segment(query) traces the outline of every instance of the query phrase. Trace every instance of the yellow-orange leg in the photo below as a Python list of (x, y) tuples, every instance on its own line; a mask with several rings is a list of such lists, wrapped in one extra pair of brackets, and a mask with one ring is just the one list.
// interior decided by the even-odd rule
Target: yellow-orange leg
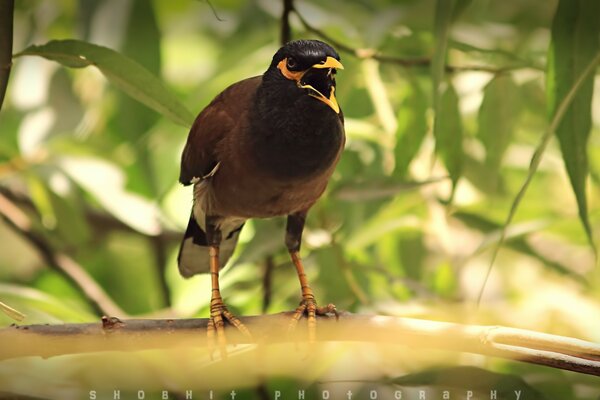
[(250, 333), (246, 326), (225, 307), (221, 296), (219, 286), (219, 248), (214, 246), (209, 247), (210, 263), (211, 283), (212, 289), (210, 307), (210, 317), (207, 328), (208, 343), (210, 351), (211, 357), (216, 344), (218, 345), (222, 359), (227, 357), (226, 348), (227, 343), (224, 331), (224, 321), (226, 320), (245, 335), (251, 337)]
[(306, 312), (307, 318), (309, 343), (316, 343), (316, 315), (325, 315), (329, 313), (334, 313), (337, 320), (339, 316), (335, 304), (329, 304), (324, 307), (318, 307), (312, 290), (308, 283), (301, 259), (297, 251), (290, 252), (290, 253), (292, 261), (296, 268), (302, 291), (302, 300), (296, 309), (288, 327), (289, 332), (290, 331), (294, 330), (302, 317)]

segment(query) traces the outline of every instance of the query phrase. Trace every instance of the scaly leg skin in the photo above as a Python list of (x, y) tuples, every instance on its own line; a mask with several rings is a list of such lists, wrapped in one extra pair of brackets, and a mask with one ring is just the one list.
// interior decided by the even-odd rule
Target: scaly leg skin
[(212, 289), (210, 307), (210, 317), (207, 328), (208, 343), (210, 354), (212, 360), (213, 351), (218, 345), (221, 357), (223, 359), (227, 358), (226, 347), (227, 343), (224, 330), (225, 321), (227, 321), (235, 327), (246, 336), (251, 337), (250, 333), (246, 326), (225, 307), (221, 296), (219, 286), (219, 248), (216, 246), (210, 246), (209, 250), (210, 260), (210, 268)]
[(340, 319), (335, 304), (329, 304), (324, 307), (318, 307), (312, 290), (309, 286), (301, 259), (297, 251), (291, 251), (290, 255), (297, 271), (300, 282), (302, 293), (302, 300), (296, 309), (288, 327), (288, 332), (293, 331), (304, 314), (307, 314), (308, 336), (309, 344), (314, 344), (316, 341), (316, 315), (323, 316), (331, 313), (335, 314), (336, 320)]

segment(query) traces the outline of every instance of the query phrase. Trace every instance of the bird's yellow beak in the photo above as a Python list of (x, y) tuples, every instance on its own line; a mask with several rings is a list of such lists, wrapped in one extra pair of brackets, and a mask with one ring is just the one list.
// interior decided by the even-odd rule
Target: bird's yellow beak
[(327, 96), (309, 84), (303, 84), (302, 79), (307, 72), (312, 69), (329, 69), (327, 75), (331, 76), (333, 69), (344, 69), (344, 68), (340, 61), (332, 57), (327, 57), (324, 62), (312, 65), (309, 69), (302, 71), (289, 71), (287, 68), (287, 59), (280, 61), (278, 65), (278, 68), (286, 78), (296, 81), (298, 87), (310, 90), (309, 95), (323, 102), (333, 109), (339, 115), (340, 109), (335, 96), (335, 86), (331, 86), (330, 92)]
[(326, 58), (325, 62), (316, 64), (311, 67), (312, 68), (321, 68), (319, 69), (327, 68), (344, 69), (343, 64), (342, 66), (341, 62), (334, 58), (330, 56)]

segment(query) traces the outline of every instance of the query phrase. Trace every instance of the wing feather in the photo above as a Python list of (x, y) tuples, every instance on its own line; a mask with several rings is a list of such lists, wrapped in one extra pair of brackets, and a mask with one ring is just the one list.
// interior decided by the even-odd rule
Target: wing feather
[(189, 133), (186, 145), (182, 154), (179, 181), (185, 185), (189, 185), (197, 181), (211, 172), (221, 160), (218, 150), (220, 142), (233, 133), (240, 122), (239, 119), (241, 115), (245, 115), (252, 104), (254, 96), (262, 78), (261, 76), (246, 79), (230, 86), (215, 98), (197, 117)]

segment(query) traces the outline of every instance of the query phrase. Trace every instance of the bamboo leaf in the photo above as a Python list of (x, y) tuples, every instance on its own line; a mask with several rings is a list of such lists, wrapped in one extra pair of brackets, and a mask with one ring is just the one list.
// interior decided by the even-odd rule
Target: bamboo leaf
[(520, 109), (518, 88), (513, 81), (510, 75), (504, 74), (498, 76), (491, 81), (484, 89), (484, 97), (479, 111), (478, 120), (478, 135), (483, 144), (486, 151), (486, 163), (488, 167), (497, 173), (502, 161), (503, 156), (511, 140), (516, 123), (519, 115)]
[(458, 107), (458, 99), (456, 93), (450, 82), (444, 82), (444, 76), (450, 28), (453, 20), (468, 3), (461, 1), (456, 10), (457, 0), (438, 0), (436, 4), (434, 31), (437, 43), (432, 59), (431, 70), (433, 85), (433, 100), (434, 118), (433, 131), (436, 142), (436, 152), (442, 159), (451, 177), (453, 186), (452, 199), (456, 184), (460, 175), (462, 152), (462, 129)]
[(102, 72), (109, 81), (130, 96), (176, 123), (186, 127), (191, 126), (194, 118), (192, 114), (162, 82), (145, 68), (136, 62), (109, 48), (78, 40), (54, 40), (42, 45), (32, 45), (15, 56), (36, 55), (58, 62), (65, 66), (73, 68), (81, 68), (89, 66), (95, 66)]
[[(552, 25), (547, 76), (548, 98), (550, 117), (555, 115), (558, 107), (574, 84), (599, 51), (600, 26), (596, 20), (600, 12), (600, 3), (596, 1), (578, 0), (560, 0)], [(582, 83), (581, 87), (566, 110), (564, 116), (559, 123), (555, 132), (559, 141), (565, 165), (577, 202), (580, 218), (590, 242), (593, 246), (593, 237), (588, 215), (586, 192), (586, 181), (588, 173), (588, 161), (587, 148), (591, 127), (591, 103), (593, 91), (593, 75), (589, 75)]]
[[(584, 285), (588, 284), (585, 277), (573, 270), (567, 265), (562, 264), (561, 262), (547, 257), (531, 245), (527, 239), (529, 234), (537, 231), (546, 226), (544, 222), (534, 221), (521, 224), (513, 227), (512, 232), (507, 232), (505, 239), (505, 245), (513, 250), (534, 258), (543, 263), (545, 267), (570, 278)], [(494, 221), (483, 216), (472, 213), (460, 211), (453, 214), (453, 217), (459, 220), (470, 227), (478, 230), (485, 234), (485, 238), (476, 252), (477, 253), (497, 244), (502, 226)]]
[[(527, 176), (523, 184), (514, 199), (501, 230), (500, 238), (497, 245), (494, 249), (489, 266), (477, 299), (477, 304), (480, 304), (486, 284), (500, 249), (504, 242), (506, 237), (508, 228), (512, 221), (523, 198), (538, 168), (546, 148), (550, 140), (555, 133), (564, 116), (584, 83), (593, 73), (600, 62), (600, 52), (598, 52), (581, 73), (558, 105), (548, 128), (541, 139), (532, 156)], [(596, 249), (592, 241), (592, 247), (596, 253)]]
[(436, 45), (431, 64), (431, 70), (433, 83), (434, 105), (434, 110), (437, 110), (440, 97), (440, 85), (442, 81), (444, 73), (449, 34), (449, 30), (451, 25), (456, 0), (437, 0), (436, 5), (434, 25), (434, 30), (436, 41)]
[(442, 159), (449, 173), (453, 186), (453, 191), (461, 174), (463, 159), (463, 151), (462, 146), (463, 130), (460, 112), (458, 104), (458, 96), (453, 86), (449, 82), (443, 85), (439, 107), (436, 112), (434, 133), (436, 141), (436, 151)]
[(394, 174), (399, 177), (405, 177), (408, 172), (408, 166), (417, 153), (426, 134), (428, 129), (426, 113), (428, 106), (428, 99), (416, 80), (413, 79), (410, 85), (406, 96), (399, 110), (397, 118), (398, 124), (396, 132), (396, 138), (395, 157), (396, 161)]

